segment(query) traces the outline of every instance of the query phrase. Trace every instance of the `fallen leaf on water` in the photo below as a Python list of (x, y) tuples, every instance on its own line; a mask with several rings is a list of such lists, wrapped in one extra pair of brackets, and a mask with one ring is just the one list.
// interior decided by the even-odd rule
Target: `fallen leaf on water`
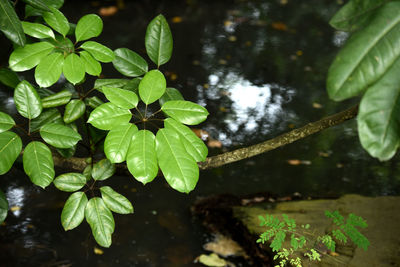
[(118, 8), (115, 6), (110, 6), (108, 7), (104, 7), (100, 8), (98, 13), (100, 14), (98, 15), (105, 17), (114, 15), (118, 12)]
[(172, 18), (171, 21), (173, 23), (181, 23), (183, 19), (181, 18), (183, 17), (177, 16), (176, 16)]
[(202, 86), (206, 89), (210, 88), (209, 87), (209, 83), (208, 85), (207, 83)]
[(212, 253), (209, 255), (203, 254), (199, 256), (196, 260), (206, 266), (221, 267), (223, 267), (227, 265), (227, 262), (223, 259), (220, 258), (217, 254), (213, 253)]
[(220, 107), (219, 110), (222, 112), (229, 112), (229, 110), (228, 109), (224, 107)]
[(285, 23), (281, 22), (273, 22), (271, 25), (273, 29), (281, 31), (287, 31), (288, 29), (287, 25)]
[(291, 123), (292, 124), (288, 124), (288, 128), (292, 129), (295, 128), (295, 124)]
[(318, 155), (322, 157), (328, 157), (332, 154), (329, 152), (325, 152), (322, 151), (318, 152)]
[(193, 59), (192, 64), (196, 66), (200, 65), (200, 61), (198, 60), (194, 60)]
[(28, 229), (34, 229), (35, 227), (35, 226), (31, 224), (28, 224), (26, 225)]
[(105, 252), (101, 249), (96, 247), (94, 247), (94, 253), (98, 255), (103, 255), (104, 253)]
[(313, 108), (320, 109), (323, 107), (320, 103), (315, 102), (312, 104)]
[(311, 165), (311, 161), (305, 160), (293, 159), (289, 159), (291, 160), (287, 160), (288, 164), (295, 166), (298, 165)]
[(12, 212), (21, 210), (21, 207), (19, 206), (13, 206), (10, 208), (10, 212), (11, 210)]
[(336, 252), (332, 251), (331, 251), (328, 253), (332, 256), (336, 256), (334, 257), (340, 256), (340, 254)]
[(216, 234), (213, 241), (207, 243), (202, 247), (206, 250), (217, 254), (222, 257), (235, 256), (240, 256), (247, 257), (247, 255), (242, 247), (236, 242), (230, 238), (220, 234)]
[(170, 77), (171, 82), (172, 81), (175, 81), (177, 78), (178, 77), (177, 74), (173, 73), (172, 73)]
[(237, 40), (237, 37), (233, 35), (231, 36), (229, 36), (228, 39), (229, 41), (234, 42)]
[(207, 143), (207, 146), (211, 148), (220, 148), (222, 147), (222, 143), (220, 141), (213, 139), (211, 141), (210, 139)]
[(343, 164), (339, 163), (337, 163), (336, 166), (338, 168), (342, 168), (345, 166)]

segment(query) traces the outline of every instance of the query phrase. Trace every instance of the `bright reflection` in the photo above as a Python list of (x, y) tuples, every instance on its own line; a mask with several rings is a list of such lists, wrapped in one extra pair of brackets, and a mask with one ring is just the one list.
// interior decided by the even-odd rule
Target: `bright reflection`
[(14, 188), (10, 187), (6, 193), (10, 208), (14, 207), (14, 209), (11, 209), (14, 215), (17, 217), (21, 214), (21, 210), (20, 210), (23, 206), (24, 205), (25, 193), (23, 188)]

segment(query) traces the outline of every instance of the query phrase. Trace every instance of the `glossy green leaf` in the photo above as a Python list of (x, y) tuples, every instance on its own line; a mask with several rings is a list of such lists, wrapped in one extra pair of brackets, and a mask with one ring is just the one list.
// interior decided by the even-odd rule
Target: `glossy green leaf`
[(117, 126), (111, 130), (109, 132), (104, 142), (104, 150), (105, 154), (109, 160), (113, 163), (121, 163), (125, 161), (128, 150), (133, 134), (138, 131), (136, 125), (129, 123), (130, 124), (125, 124)]
[(74, 192), (81, 189), (86, 183), (86, 178), (83, 174), (79, 173), (65, 173), (55, 178), (53, 182), (56, 188), (62, 191), (69, 192)]
[(0, 112), (0, 133), (4, 132), (12, 128), (15, 124), (15, 122), (11, 116), (3, 112)]
[(155, 137), (153, 133), (147, 130), (140, 130), (133, 135), (130, 144), (127, 156), (127, 165), (129, 172), (133, 175), (135, 179), (145, 184), (152, 181), (157, 175), (158, 171), (156, 151), (155, 144)]
[(108, 100), (117, 106), (121, 108), (130, 109), (135, 108), (137, 105), (139, 100), (137, 95), (133, 92), (126, 90), (117, 88), (107, 87), (103, 87), (103, 92)]
[(372, 156), (383, 160), (387, 160), (393, 157), (400, 145), (400, 77), (399, 73), (400, 69), (400, 60), (397, 60), (391, 69), (375, 84), (367, 90), (362, 99), (360, 104), (357, 122), (358, 126), (359, 137), (362, 145)]
[(20, 46), (24, 46), (26, 41), (26, 40), (21, 23), (13, 7), (10, 2), (11, 1), (5, 0), (0, 0), (0, 29), (9, 40)]
[(55, 37), (55, 39), (46, 39), (46, 41), (54, 45), (55, 47), (55, 51), (64, 54), (65, 51), (65, 57), (67, 54), (74, 53), (75, 51), (74, 45), (70, 39), (57, 34)]
[[(70, 158), (74, 155), (76, 151), (77, 145), (75, 145), (69, 148), (56, 148), (57, 152), (63, 157), (66, 158)], [(66, 126), (71, 128), (72, 129), (76, 132), (78, 133), (78, 129), (75, 123), (70, 123), (72, 124), (67, 124)]]
[(23, 165), (25, 173), (29, 176), (32, 182), (33, 183), (43, 188), (47, 187), (53, 180), (55, 175), (53, 158), (50, 149), (46, 145), (40, 142), (36, 141), (31, 141), (25, 148), (23, 155)]
[(97, 79), (95, 82), (94, 87), (100, 91), (102, 91), (103, 86), (104, 87), (108, 87), (121, 88), (125, 86), (129, 81), (128, 79)]
[(104, 180), (109, 178), (115, 173), (116, 169), (115, 165), (111, 163), (108, 159), (103, 159), (93, 165), (92, 172), (92, 176), (94, 180)]
[(7, 68), (0, 68), (0, 83), (1, 83), (9, 87), (14, 89), (18, 84), (21, 81), (17, 74), (13, 71)]
[(78, 22), (75, 30), (76, 42), (77, 42), (89, 39), (95, 37), (99, 36), (102, 31), (103, 27), (103, 23), (102, 19), (98, 16), (94, 14), (90, 14), (83, 16)]
[(85, 75), (85, 64), (83, 60), (77, 55), (73, 53), (67, 56), (64, 61), (63, 69), (63, 73), (66, 79), (74, 85), (80, 82), (84, 79)]
[(145, 37), (145, 45), (147, 53), (149, 57), (153, 62), (159, 66), (168, 62), (171, 57), (173, 48), (173, 41), (171, 32), (168, 23), (163, 15), (160, 14), (151, 21), (148, 26)]
[(87, 122), (92, 124), (96, 128), (104, 130), (110, 130), (116, 126), (129, 123), (132, 116), (131, 112), (127, 109), (123, 109), (118, 107), (112, 103), (105, 103), (92, 111)]
[(73, 229), (80, 225), (85, 217), (85, 209), (87, 205), (88, 201), (86, 194), (83, 192), (76, 192), (71, 194), (64, 205), (61, 215), (61, 222), (63, 227), (65, 231)]
[(124, 196), (118, 193), (108, 186), (104, 186), (100, 188), (100, 193), (101, 191), (102, 198), (106, 206), (112, 211), (116, 213), (123, 214), (129, 214), (134, 212), (133, 207), (130, 201)]
[(113, 51), (107, 47), (99, 43), (92, 41), (87, 41), (80, 46), (80, 47), (88, 52), (97, 60), (104, 63), (111, 62), (114, 60), (115, 56)]
[(178, 134), (169, 129), (161, 129), (157, 132), (156, 139), (156, 147), (158, 162), (162, 172), (169, 185), (176, 190), (180, 192), (188, 193), (194, 189), (199, 177), (199, 169), (196, 162), (186, 151), (182, 143)]
[(26, 34), (33, 37), (41, 39), (50, 38), (55, 38), (54, 32), (48, 27), (42, 24), (38, 23), (34, 23), (30, 22), (22, 21), (22, 26), (25, 34)]
[(18, 84), (14, 91), (14, 101), (18, 112), (24, 117), (29, 119), (33, 119), (39, 116), (42, 110), (42, 105), (41, 100), (38, 94), (32, 85), (28, 82), (24, 80)]
[(90, 181), (92, 178), (91, 174), (92, 170), (92, 167), (90, 163), (89, 165), (87, 165), (83, 171), (83, 173), (82, 173), (85, 177), (86, 181)]
[(174, 131), (179, 135), (182, 142), (184, 146), (186, 151), (192, 156), (195, 161), (200, 162), (205, 160), (207, 156), (208, 152), (208, 148), (201, 139), (197, 137), (197, 136), (191, 129), (184, 125), (171, 118), (167, 118), (164, 122), (165, 128), (170, 129)]
[(122, 88), (122, 89), (134, 92), (137, 95), (139, 95), (139, 86), (141, 79), (142, 78), (136, 78), (129, 80), (129, 82), (125, 84)]
[(66, 90), (63, 90), (55, 94), (49, 96), (42, 99), (42, 104), (43, 108), (46, 108), (55, 107), (67, 104), (70, 101), (72, 94), (70, 91)]
[(53, 50), (54, 46), (47, 42), (38, 42), (40, 43), (28, 44), (23, 47), (19, 47), (12, 52), (9, 59), (9, 64), (10, 68), (14, 71), (25, 71), (31, 69), (39, 64), (40, 60), (50, 53)]
[(81, 51), (80, 54), (81, 59), (84, 61), (85, 71), (89, 74), (95, 76), (99, 76), (102, 70), (101, 64), (91, 56), (88, 52), (84, 51)]
[(48, 25), (65, 37), (68, 32), (70, 27), (67, 19), (62, 12), (55, 8), (50, 6), (49, 9), (50, 7), (51, 12), (44, 12), (43, 14), (43, 18)]
[(51, 12), (51, 11), (47, 5), (46, 2), (45, 2), (41, 0), (23, 0), (24, 3), (25, 1), (25, 3), (30, 5), (35, 8), (42, 11), (46, 11)]
[[(25, 15), (26, 17), (35, 16), (42, 16), (45, 11), (40, 9), (38, 9), (30, 5), (26, 5), (25, 8)], [(56, 9), (60, 9), (62, 6), (64, 2), (64, 0), (41, 0), (41, 2), (42, 2), (48, 7), (50, 6), (56, 8)]]
[(2, 175), (8, 172), (19, 155), (22, 149), (22, 142), (20, 137), (16, 134), (13, 132), (8, 131), (0, 133), (0, 175)]
[(195, 103), (188, 101), (178, 100), (169, 101), (164, 103), (161, 109), (164, 113), (176, 120), (184, 124), (191, 125), (195, 125), (200, 123), (204, 121), (207, 117), (209, 113), (205, 108)]
[(94, 109), (103, 104), (105, 103), (102, 100), (95, 96), (92, 97), (88, 98), (85, 99), (85, 103), (89, 106)]
[(166, 102), (174, 100), (184, 100), (184, 99), (181, 93), (177, 89), (173, 88), (167, 87), (164, 94), (163, 95), (159, 100), (160, 107), (161, 106)]
[(40, 134), (44, 141), (49, 144), (57, 148), (69, 148), (75, 145), (82, 139), (79, 134), (69, 127), (61, 124), (46, 124), (40, 128)]
[(376, 11), (376, 10), (389, 1), (390, 0), (351, 0), (340, 9), (332, 18), (329, 23), (333, 27), (339, 30), (346, 31), (355, 31), (364, 27), (368, 24)]
[(54, 84), (58, 81), (61, 75), (63, 67), (64, 62), (64, 58), (63, 54), (59, 53), (54, 53), (44, 57), (37, 66), (35, 70), (35, 80), (38, 85), (42, 87), (49, 87)]
[(54, 108), (43, 111), (37, 118), (36, 118), (32, 120), (30, 125), (31, 129), (31, 132), (35, 132), (39, 130), (43, 125), (50, 124), (58, 123), (61, 124), (63, 123), (60, 112), (55, 108)]
[(115, 55), (115, 58), (112, 63), (117, 71), (126, 76), (131, 77), (135, 77), (144, 74), (148, 71), (148, 66), (146, 61), (139, 55), (133, 51), (127, 48), (119, 48), (114, 51)]
[(86, 206), (85, 211), (85, 217), (92, 230), (92, 233), (96, 241), (100, 246), (107, 247), (111, 246), (112, 240), (111, 236), (114, 231), (115, 225), (114, 219), (110, 210), (106, 206), (101, 198), (97, 197), (93, 197), (95, 198), (90, 199)]
[(72, 100), (66, 105), (66, 106), (63, 119), (65, 123), (69, 124), (70, 123), (80, 118), (84, 113), (86, 109), (86, 105), (85, 104), (82, 100), (76, 99)]
[(340, 51), (330, 67), (327, 80), (327, 87), (328, 93), (331, 99), (338, 101), (346, 99), (355, 96), (363, 91), (369, 86), (378, 80), (388, 69), (400, 55), (400, 2), (395, 2), (388, 3), (381, 8), (377, 10), (376, 14), (367, 27), (357, 32), (351, 37)]
[(152, 70), (148, 72), (147, 72), (143, 78), (140, 82), (139, 87), (139, 93), (140, 97), (145, 104), (150, 104), (154, 102), (160, 98), (164, 93), (166, 88), (166, 81), (164, 76), (160, 71), (156, 70)]
[(6, 218), (7, 217), (8, 207), (8, 202), (5, 194), (0, 190), (0, 224), (2, 224)]

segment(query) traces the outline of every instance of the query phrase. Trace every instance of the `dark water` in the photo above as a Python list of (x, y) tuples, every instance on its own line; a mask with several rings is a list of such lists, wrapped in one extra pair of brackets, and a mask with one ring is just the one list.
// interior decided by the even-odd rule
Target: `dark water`
[[(104, 18), (104, 32), (99, 40), (111, 48), (128, 47), (144, 56), (144, 34), (147, 23), (159, 13), (163, 13), (170, 23), (174, 38), (174, 51), (172, 60), (161, 69), (168, 74), (168, 85), (180, 89), (186, 99), (205, 105), (210, 113), (209, 119), (198, 127), (208, 132), (212, 138), (222, 143), (222, 148), (210, 148), (211, 155), (256, 143), (349, 107), (356, 101), (337, 103), (328, 99), (325, 89), (325, 79), (328, 67), (339, 47), (346, 40), (346, 35), (332, 30), (327, 22), (340, 5), (332, 0), (289, 1), (285, 6), (279, 1), (202, 1), (198, 0), (176, 1), (149, 1), (126, 1), (123, 9), (113, 16)], [(107, 183), (131, 200), (135, 208), (134, 215), (115, 215), (116, 227), (111, 248), (103, 249), (104, 255), (97, 255), (92, 251), (96, 246), (86, 222), (73, 231), (64, 232), (59, 219), (63, 204), (69, 194), (57, 191), (51, 186), (44, 191), (32, 185), (19, 164), (0, 179), (0, 188), (6, 192), (11, 207), (20, 206), (20, 210), (10, 211), (5, 225), (0, 227), (0, 266), (142, 266), (197, 266), (192, 260), (203, 252), (202, 245), (211, 238), (190, 214), (190, 205), (200, 197), (222, 193), (242, 195), (265, 191), (282, 197), (297, 192), (304, 196), (333, 197), (348, 193), (368, 195), (397, 195), (400, 191), (399, 158), (383, 163), (369, 157), (360, 147), (356, 130), (356, 121), (352, 120), (341, 125), (263, 155), (219, 168), (201, 172), (196, 190), (188, 195), (172, 191), (160, 177), (144, 187), (131, 177), (114, 177)], [(85, 14), (96, 12), (101, 6), (116, 5), (113, 1), (79, 3), (68, 1), (62, 9), (73, 23)], [(0, 110), (12, 111), (9, 90), (0, 86)], [(109, 78), (122, 77), (107, 63), (104, 68), (104, 75)], [(301, 165), (289, 165), (288, 160), (301, 160)], [(2, 48), (3, 60), (7, 50)]]

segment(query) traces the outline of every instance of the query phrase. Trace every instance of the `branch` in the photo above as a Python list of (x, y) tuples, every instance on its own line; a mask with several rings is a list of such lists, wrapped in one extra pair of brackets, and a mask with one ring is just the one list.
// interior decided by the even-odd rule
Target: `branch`
[[(356, 105), (346, 110), (324, 118), (318, 121), (309, 123), (301, 128), (298, 128), (286, 133), (258, 144), (243, 148), (238, 149), (211, 157), (209, 157), (203, 162), (198, 163), (200, 169), (203, 170), (217, 167), (245, 159), (261, 154), (301, 139), (330, 127), (334, 126), (356, 117), (358, 110), (358, 105)], [(87, 165), (85, 158), (63, 158), (53, 154), (53, 157), (55, 166), (72, 169), (78, 171), (82, 171)], [(119, 164), (118, 167), (121, 167), (124, 171), (128, 171), (125, 164)]]

